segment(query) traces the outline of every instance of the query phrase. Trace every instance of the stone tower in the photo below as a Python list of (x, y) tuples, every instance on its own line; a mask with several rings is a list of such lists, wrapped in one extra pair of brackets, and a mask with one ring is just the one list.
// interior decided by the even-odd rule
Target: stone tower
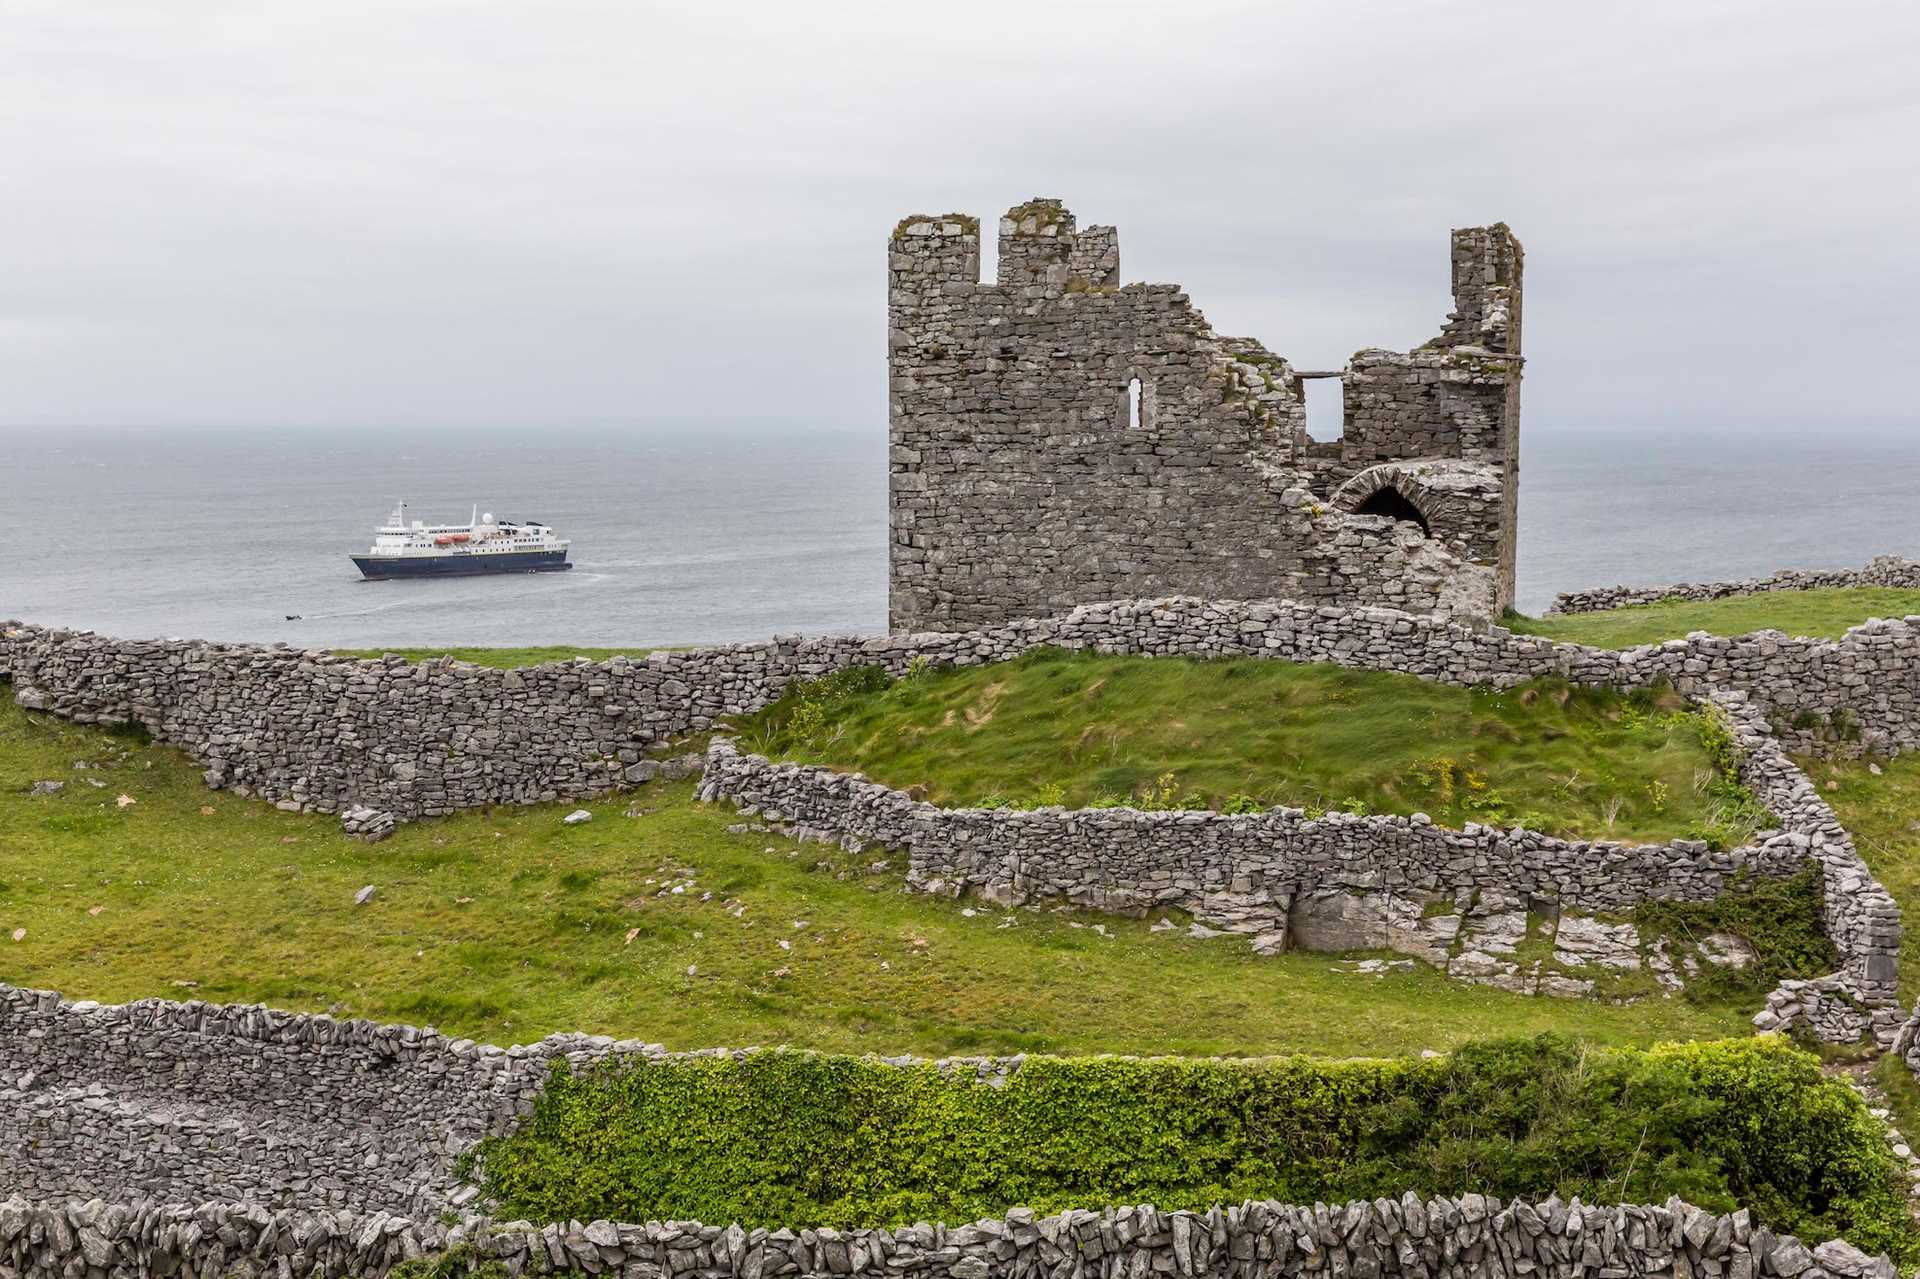
[[(1047, 614), (1097, 600), (1188, 594), (1219, 598), (1283, 597), (1381, 605), (1474, 618), (1496, 617), (1513, 598), (1523, 251), (1504, 224), (1452, 232), (1453, 310), (1436, 338), (1407, 353), (1362, 349), (1338, 372), (1301, 371), (1251, 339), (1218, 336), (1178, 285), (1120, 284), (1117, 232), (1111, 227), (1080, 228), (1058, 200), (1036, 199), (1013, 208), (1000, 222), (997, 281), (979, 280), (979, 222), (961, 214), (904, 218), (889, 237), (890, 623), (894, 630), (950, 629)], [(1303, 381), (1338, 376), (1345, 410), (1341, 439), (1320, 444), (1307, 437)]]

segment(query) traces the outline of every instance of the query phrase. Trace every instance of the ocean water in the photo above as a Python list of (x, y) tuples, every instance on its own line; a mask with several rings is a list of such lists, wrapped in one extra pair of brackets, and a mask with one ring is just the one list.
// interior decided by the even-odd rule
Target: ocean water
[[(0, 555), (0, 616), (131, 636), (181, 636), (336, 647), (561, 643), (634, 646), (760, 639), (781, 632), (873, 632), (885, 628), (885, 430), (873, 429), (548, 429), (427, 432), (356, 430), (217, 431), (81, 429), (0, 431), (0, 521), (12, 545)], [(1519, 605), (1537, 612), (1561, 589), (1748, 576), (1784, 567), (1856, 566), (1877, 553), (1920, 554), (1920, 439), (1900, 434), (1857, 437), (1686, 432), (1534, 432), (1524, 441)], [(400, 496), (421, 519), (463, 520), (474, 503), (505, 517), (544, 519), (574, 541), (573, 572), (444, 581), (363, 582), (349, 561)]]

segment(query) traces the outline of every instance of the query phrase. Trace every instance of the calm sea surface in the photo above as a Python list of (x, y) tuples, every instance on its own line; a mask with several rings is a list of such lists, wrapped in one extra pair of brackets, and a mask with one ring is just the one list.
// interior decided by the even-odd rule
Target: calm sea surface
[[(641, 645), (756, 639), (783, 632), (874, 631), (884, 629), (886, 507), (884, 430), (553, 430), (467, 432), (82, 430), (0, 431), (0, 616), (136, 636), (184, 636), (342, 647), (559, 643)], [(1524, 445), (1519, 604), (1537, 612), (1557, 591), (1620, 582), (1651, 584), (1855, 564), (1883, 551), (1919, 555), (1920, 439), (1864, 440), (1652, 434), (1572, 437), (1535, 431)], [(544, 519), (574, 541), (574, 572), (435, 582), (362, 582), (350, 562), (399, 496), (425, 520), (464, 520), (473, 502), (504, 517)]]

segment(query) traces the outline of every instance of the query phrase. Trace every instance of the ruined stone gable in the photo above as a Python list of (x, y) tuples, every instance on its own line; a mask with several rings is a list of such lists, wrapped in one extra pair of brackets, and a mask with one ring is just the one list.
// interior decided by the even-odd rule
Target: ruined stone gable
[[(1080, 228), (1058, 200), (1032, 199), (1000, 222), (997, 281), (981, 283), (978, 220), (959, 214), (905, 218), (889, 238), (890, 623), (894, 630), (949, 628), (1059, 612), (1077, 603), (1178, 594), (1374, 603), (1465, 617), (1495, 617), (1513, 595), (1522, 251), (1505, 225), (1454, 231), (1451, 245), (1455, 308), (1438, 337), (1408, 353), (1363, 349), (1338, 374), (1303, 372), (1251, 339), (1220, 337), (1177, 285), (1121, 284), (1117, 232), (1111, 227)], [(1342, 439), (1322, 444), (1307, 437), (1303, 381), (1312, 376), (1339, 376), (1346, 410)]]

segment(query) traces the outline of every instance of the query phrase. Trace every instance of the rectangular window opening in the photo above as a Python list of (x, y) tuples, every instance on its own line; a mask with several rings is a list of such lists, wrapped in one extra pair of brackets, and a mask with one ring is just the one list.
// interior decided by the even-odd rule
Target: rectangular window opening
[(1336, 376), (1303, 378), (1301, 384), (1305, 403), (1308, 437), (1316, 443), (1340, 442), (1344, 434), (1344, 416), (1343, 379)]

